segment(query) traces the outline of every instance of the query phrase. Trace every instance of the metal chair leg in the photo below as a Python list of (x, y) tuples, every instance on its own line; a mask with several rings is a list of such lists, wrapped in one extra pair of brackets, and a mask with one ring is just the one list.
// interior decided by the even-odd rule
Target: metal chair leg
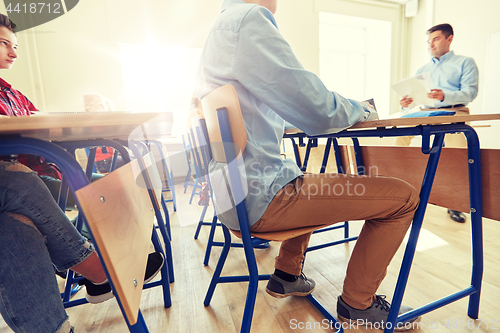
[(228, 254), (231, 246), (231, 236), (229, 231), (226, 226), (222, 226), (224, 237), (224, 245), (212, 277), (206, 296), (204, 300), (204, 305), (207, 306), (209, 305), (216, 287), (219, 282), (220, 276)]
[(214, 214), (210, 229), (209, 235), (206, 248), (205, 255), (203, 263), (206, 267), (208, 264), (209, 260), (212, 246), (213, 246), (214, 241), (213, 241), (217, 224), (217, 218), (216, 214)]

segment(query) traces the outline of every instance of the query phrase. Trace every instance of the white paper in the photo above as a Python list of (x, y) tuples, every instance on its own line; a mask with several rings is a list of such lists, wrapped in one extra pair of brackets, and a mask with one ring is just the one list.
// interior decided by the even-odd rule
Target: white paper
[(435, 104), (436, 100), (427, 97), (427, 94), (431, 92), (431, 87), (432, 85), (429, 72), (426, 72), (412, 77), (406, 78), (391, 86), (401, 97), (407, 95), (413, 99), (413, 103), (408, 106), (413, 107), (417, 105), (425, 105), (432, 106)]

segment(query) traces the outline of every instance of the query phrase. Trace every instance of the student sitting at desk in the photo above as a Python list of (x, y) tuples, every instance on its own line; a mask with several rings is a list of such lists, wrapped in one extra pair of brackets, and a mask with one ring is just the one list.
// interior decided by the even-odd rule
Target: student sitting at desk
[[(337, 310), (339, 319), (383, 324), (387, 320), (390, 304), (376, 292), (386, 274), (387, 267), (402, 242), (419, 202), (418, 192), (409, 184), (401, 180), (387, 177), (328, 174), (303, 174), (291, 159), (281, 159), (280, 148), (286, 121), (307, 133), (313, 135), (342, 131), (360, 121), (376, 119), (376, 111), (364, 103), (347, 99), (327, 89), (316, 75), (304, 69), (279, 31), (273, 14), (276, 10), (277, 0), (224, 0), (221, 12), (211, 28), (203, 50), (194, 93), (200, 99), (220, 86), (232, 84), (237, 90), (248, 139), (243, 155), (249, 192), (245, 200), (251, 232), (272, 232), (308, 226), (322, 226), (350, 220), (366, 220), (349, 262), (342, 292), (338, 299)], [(311, 293), (316, 283), (302, 273), (302, 264), (311, 233), (282, 242), (274, 271), (265, 289), (272, 296), (281, 298), (292, 295), (305, 296)], [(223, 221), (228, 227), (239, 230), (237, 221)], [(401, 307), (402, 312), (408, 311), (409, 307)]]
[[(6, 81), (0, 78), (0, 116), (13, 116), (20, 117), (29, 116), (39, 111), (28, 98), (19, 91), (15, 89)], [(0, 26), (2, 30), (0, 41), (0, 69), (10, 69), (13, 65), (18, 56), (16, 40), (15, 36), (8, 25), (10, 21), (7, 16), (0, 14)], [(37, 172), (51, 189), (54, 180), (62, 180), (60, 171), (54, 164), (46, 163), (43, 157), (21, 154), (23, 155), (17, 155), (15, 159), (19, 162), (27, 166), (31, 169)], [(11, 156), (0, 156), (0, 160), (11, 160)], [(68, 203), (68, 207), (74, 207), (74, 200)]]
[[(85, 277), (84, 282), (87, 292), (86, 299), (92, 303), (98, 303), (113, 297), (107, 278), (92, 244), (80, 235), (53, 199), (48, 189), (34, 171), (18, 162), (0, 161), (0, 245), (0, 313), (13, 332), (55, 332), (62, 333), (73, 332), (62, 303), (54, 269), (62, 271), (70, 268)], [(10, 69), (17, 57), (17, 39), (15, 33), (15, 26), (6, 15), (0, 14), (0, 69)], [(26, 116), (36, 109), (23, 94), (3, 84), (0, 107), (3, 114), (21, 116)], [(163, 256), (158, 252), (149, 255), (145, 278), (145, 282), (151, 280), (159, 271), (163, 264)]]
[[(291, 159), (283, 160), (280, 155), (280, 147), (286, 121), (310, 135), (341, 131), (360, 121), (376, 119), (376, 111), (364, 103), (347, 99), (327, 89), (316, 75), (304, 69), (279, 31), (273, 14), (276, 10), (277, 0), (224, 0), (221, 12), (212, 27), (202, 53), (194, 92), (200, 99), (222, 85), (231, 84), (236, 88), (248, 138), (248, 142), (243, 154), (249, 193), (245, 199), (251, 231), (266, 232), (285, 230), (308, 226), (322, 226), (350, 220), (366, 220), (355, 247), (347, 269), (342, 295), (338, 297), (337, 310), (339, 319), (383, 324), (387, 320), (390, 304), (376, 292), (384, 277), (388, 266), (404, 238), (419, 202), (418, 193), (410, 184), (398, 179), (385, 177), (330, 174), (303, 174)], [(292, 295), (305, 296), (313, 291), (316, 283), (301, 272), (304, 255), (311, 234), (306, 234), (283, 242), (266, 290), (272, 296), (281, 298)], [(238, 229), (237, 221), (223, 221), (229, 228)], [(409, 307), (401, 307), (402, 312), (408, 311)]]

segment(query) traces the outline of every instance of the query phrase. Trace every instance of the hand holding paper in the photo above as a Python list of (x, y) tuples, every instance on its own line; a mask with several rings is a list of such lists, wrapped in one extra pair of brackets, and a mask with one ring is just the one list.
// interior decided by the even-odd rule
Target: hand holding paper
[(422, 104), (432, 106), (436, 101), (428, 97), (428, 94), (431, 93), (431, 82), (429, 73), (423, 73), (418, 75), (404, 79), (395, 84), (391, 86), (400, 96), (406, 96), (414, 101), (406, 107), (411, 107)]
[(413, 101), (413, 99), (407, 95), (405, 95), (405, 97), (404, 95), (400, 101), (400, 104), (402, 108), (407, 108)]
[(434, 99), (439, 101), (443, 101), (445, 96), (444, 97), (444, 92), (440, 89), (432, 89), (430, 93), (428, 95), (429, 98)]

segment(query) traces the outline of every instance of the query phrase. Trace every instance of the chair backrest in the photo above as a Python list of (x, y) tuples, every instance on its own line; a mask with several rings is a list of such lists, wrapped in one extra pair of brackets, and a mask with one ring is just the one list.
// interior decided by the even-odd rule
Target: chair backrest
[(202, 172), (203, 166), (200, 144), (199, 140), (196, 135), (197, 127), (199, 127), (198, 122), (198, 117), (203, 115), (202, 111), (198, 108), (193, 108), (190, 112), (187, 123), (187, 134), (189, 142), (191, 149), (191, 154), (193, 158), (193, 162), (198, 173), (197, 176), (203, 176)]
[[(206, 95), (202, 100), (205, 122), (202, 127), (206, 124), (206, 132), (210, 146), (213, 164), (210, 165), (209, 175), (213, 187), (214, 201), (219, 220), (231, 229), (245, 231), (248, 237), (250, 237), (248, 222), (244, 199), (248, 191), (246, 180), (241, 178), (244, 167), (242, 159), (238, 158), (245, 147), (247, 137), (236, 93), (233, 86), (223, 86)], [(238, 144), (234, 144), (237, 139)]]
[(137, 285), (142, 286), (144, 278), (154, 220), (152, 205), (147, 189), (137, 184), (136, 177), (146, 175), (139, 165), (138, 161), (134, 160), (110, 173), (104, 177), (76, 191), (76, 195), (90, 227), (95, 241), (98, 245), (99, 249), (129, 322), (133, 326), (137, 321), (142, 290), (142, 288), (136, 288), (132, 281), (137, 281)]
[(192, 137), (193, 145), (195, 146), (198, 159), (198, 165), (202, 172), (206, 173), (208, 167), (207, 162), (209, 162), (207, 152), (207, 148), (208, 144), (207, 140), (201, 131), (200, 124), (200, 120), (205, 118), (201, 115), (197, 115), (191, 118), (192, 129), (190, 130)]
[(193, 134), (199, 146), (198, 151), (200, 155), (200, 168), (203, 176), (208, 175), (204, 178), (208, 185), (211, 199), (213, 200), (213, 191), (209, 175), (209, 165), (212, 158), (212, 153), (210, 147), (207, 130), (206, 123), (204, 116), (198, 115), (192, 119)]
[(186, 133), (184, 134), (182, 134), (181, 137), (183, 145), (184, 150), (186, 155), (186, 159), (188, 164), (188, 168), (190, 168), (191, 160), (191, 151), (190, 153), (191, 147), (188, 141), (187, 142), (188, 138), (187, 139), (188, 134)]
[(246, 131), (236, 91), (232, 85), (225, 85), (213, 91), (202, 99), (202, 104), (208, 132), (212, 148), (213, 159), (218, 162), (227, 162), (222, 147), (222, 140), (216, 113), (216, 109), (224, 108), (227, 110), (231, 132), (235, 149), (235, 155), (238, 156), (245, 149), (247, 141)]
[[(219, 166), (214, 170), (210, 170), (210, 177), (215, 176), (212, 181), (214, 197), (214, 201), (219, 219), (224, 224), (235, 234), (245, 242), (249, 241), (250, 233), (244, 199), (247, 185), (241, 174), (245, 169), (241, 159), (236, 158), (245, 149), (247, 137), (239, 104), (235, 89), (230, 85), (226, 85), (215, 90), (204, 97), (202, 102), (206, 126), (205, 136), (208, 135), (213, 159)], [(251, 233), (254, 236), (270, 240), (281, 241), (302, 235), (322, 227), (314, 226), (275, 232), (257, 233)], [(203, 134), (204, 123), (201, 118), (200, 126)], [(238, 222), (239, 228), (235, 226), (234, 220)], [(234, 151), (230, 149), (234, 144)], [(231, 163), (226, 163), (227, 159)]]
[(173, 172), (169, 155), (167, 149), (165, 145), (159, 141), (154, 140), (150, 140), (148, 143), (149, 148), (152, 153), (156, 164), (156, 168), (162, 179), (162, 181), (167, 180), (170, 186), (174, 186), (173, 181)]

